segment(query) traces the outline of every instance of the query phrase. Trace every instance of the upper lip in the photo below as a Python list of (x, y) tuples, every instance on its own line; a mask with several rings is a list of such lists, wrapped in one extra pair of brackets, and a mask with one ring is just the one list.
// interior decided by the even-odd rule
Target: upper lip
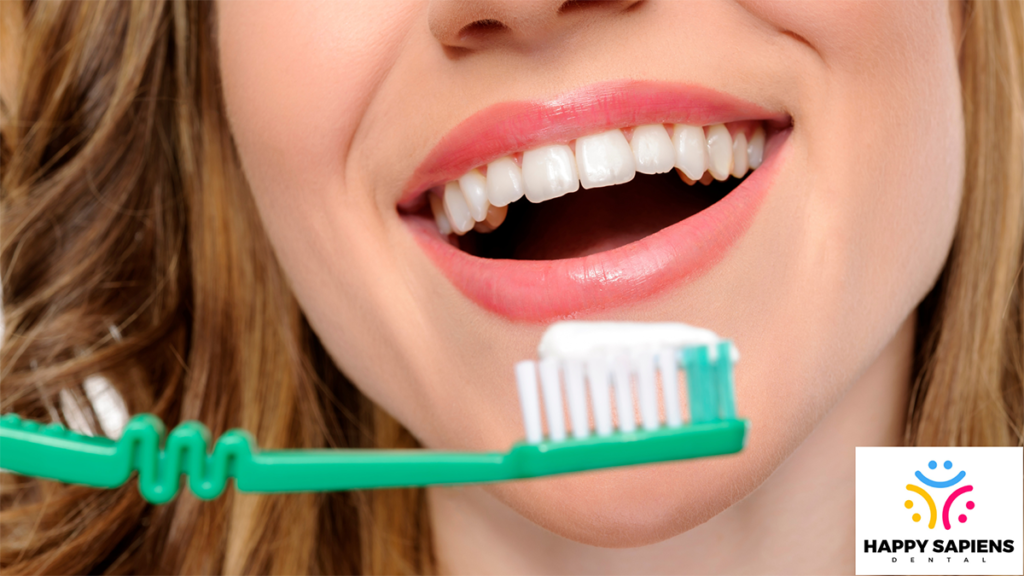
[(769, 111), (757, 105), (706, 87), (654, 81), (612, 81), (592, 85), (543, 101), (524, 101), (499, 103), (479, 111), (463, 121), (443, 137), (416, 169), (404, 188), (398, 206), (410, 206), (430, 188), (458, 178), (466, 172), (504, 155), (544, 144), (567, 142), (579, 137), (609, 129), (656, 123), (675, 123), (702, 125), (747, 120), (762, 120), (781, 127), (790, 122), (786, 113)]

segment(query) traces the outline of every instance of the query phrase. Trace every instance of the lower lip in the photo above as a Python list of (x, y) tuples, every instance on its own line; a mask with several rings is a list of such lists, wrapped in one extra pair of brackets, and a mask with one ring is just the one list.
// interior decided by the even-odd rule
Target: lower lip
[(421, 219), (409, 226), (423, 250), (462, 293), (485, 309), (512, 320), (545, 322), (614, 308), (654, 296), (668, 288), (693, 281), (715, 266), (750, 226), (782, 162), (789, 130), (776, 134), (767, 144), (765, 162), (724, 198), (701, 212), (640, 240), (615, 249), (583, 257), (548, 261), (501, 260), (476, 257), (452, 246), (439, 235), (432, 221)]

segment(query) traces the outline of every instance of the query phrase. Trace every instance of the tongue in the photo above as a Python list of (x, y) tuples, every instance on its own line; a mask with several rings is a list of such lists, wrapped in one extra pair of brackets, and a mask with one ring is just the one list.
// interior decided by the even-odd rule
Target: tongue
[(524, 200), (514, 204), (505, 223), (487, 238), (479, 238), (475, 251), (479, 256), (528, 260), (549, 260), (580, 257), (613, 249), (641, 239), (688, 217), (711, 205), (717, 199), (710, 189), (701, 185), (689, 186), (681, 182), (677, 175), (671, 174), (652, 176), (638, 174), (634, 180), (626, 184), (610, 187), (578, 191), (561, 198), (538, 204), (530, 204)]

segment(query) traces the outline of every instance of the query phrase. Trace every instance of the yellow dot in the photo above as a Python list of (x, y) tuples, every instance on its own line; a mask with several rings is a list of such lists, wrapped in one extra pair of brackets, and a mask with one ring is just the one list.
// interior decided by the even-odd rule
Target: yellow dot
[(905, 508), (909, 509), (913, 507), (913, 502), (910, 500), (906, 500), (904, 506), (905, 504)]
[(921, 519), (921, 515), (916, 513), (914, 514), (913, 514), (912, 518), (914, 522), (919, 522)]

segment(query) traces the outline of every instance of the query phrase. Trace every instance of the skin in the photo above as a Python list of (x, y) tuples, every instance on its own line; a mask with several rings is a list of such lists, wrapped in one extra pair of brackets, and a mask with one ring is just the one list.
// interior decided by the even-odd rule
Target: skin
[[(424, 254), (395, 209), (404, 184), (437, 141), (467, 116), (497, 102), (548, 98), (592, 83), (627, 77), (706, 85), (794, 118), (783, 164), (750, 229), (711, 271), (649, 299), (628, 302), (587, 319), (667, 320), (705, 326), (734, 340), (744, 357), (737, 367), (737, 405), (754, 426), (746, 449), (736, 456), (473, 488), (430, 489), (431, 509), (441, 569), (451, 572), (836, 572), (853, 570), (853, 446), (899, 444), (910, 376), (914, 309), (934, 284), (950, 248), (961, 195), (964, 142), (957, 63), (958, 7), (938, 2), (689, 2), (605, 3), (558, 13), (558, 2), (306, 2), (221, 3), (218, 40), (227, 110), (244, 168), (268, 235), (308, 319), (337, 363), (362, 391), (396, 417), (428, 448), (503, 450), (523, 436), (512, 364), (534, 354), (545, 325), (512, 322), (483, 310), (459, 292)], [(464, 25), (484, 19), (499, 20), (508, 30), (459, 34)]]

